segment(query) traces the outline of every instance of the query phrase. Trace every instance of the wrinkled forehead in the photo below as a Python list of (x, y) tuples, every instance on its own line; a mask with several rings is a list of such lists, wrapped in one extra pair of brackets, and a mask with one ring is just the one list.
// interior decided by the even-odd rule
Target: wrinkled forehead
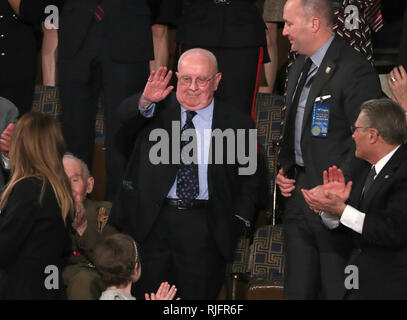
[(68, 177), (76, 176), (80, 176), (86, 178), (86, 171), (81, 162), (77, 159), (64, 157), (63, 159), (63, 163), (65, 171)]

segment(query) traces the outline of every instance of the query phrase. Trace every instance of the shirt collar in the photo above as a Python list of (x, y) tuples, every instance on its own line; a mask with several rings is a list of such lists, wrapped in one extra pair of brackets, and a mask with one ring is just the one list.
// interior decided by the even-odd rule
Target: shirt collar
[(379, 173), (387, 163), (393, 155), (401, 145), (398, 145), (398, 146), (382, 158), (374, 165), (375, 167), (376, 175), (379, 174)]
[(334, 35), (332, 35), (328, 40), (328, 41), (321, 46), (310, 58), (312, 60), (313, 64), (317, 66), (319, 68), (325, 55), (331, 44), (334, 38)]
[[(213, 114), (214, 104), (214, 97), (208, 106), (198, 110), (196, 110), (194, 111), (198, 114), (195, 116), (198, 116), (204, 120), (205, 121), (209, 121), (211, 118)], [(186, 111), (188, 111), (188, 109), (184, 108), (181, 104), (181, 109), (182, 117), (186, 117)]]

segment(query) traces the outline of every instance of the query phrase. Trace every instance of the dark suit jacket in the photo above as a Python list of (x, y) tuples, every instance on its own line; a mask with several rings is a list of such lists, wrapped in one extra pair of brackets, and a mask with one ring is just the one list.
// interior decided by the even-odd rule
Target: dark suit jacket
[[(105, 47), (112, 59), (118, 62), (129, 63), (141, 61), (153, 60), (153, 52), (150, 10), (145, 0), (103, 0), (103, 6), (105, 13), (104, 17), (105, 41)], [(86, 38), (90, 25), (95, 20), (94, 12), (98, 4), (98, 0), (65, 0), (60, 20), (59, 39), (59, 57), (67, 59), (72, 58), (77, 54)]]
[(366, 214), (361, 235), (355, 232), (355, 237), (357, 248), (349, 264), (357, 265), (359, 269), (359, 289), (361, 296), (365, 299), (407, 299), (407, 293), (407, 197), (407, 145), (402, 145), (396, 152), (377, 176), (366, 194), (362, 203), (359, 201), (364, 183), (371, 166), (365, 163), (364, 167), (359, 166), (357, 171), (353, 178), (354, 185), (348, 203), (357, 209)]
[[(313, 80), (311, 89), (306, 104), (303, 121), (302, 131), (301, 146), (304, 163), (307, 184), (306, 189), (322, 184), (322, 172), (333, 165), (337, 165), (347, 174), (350, 162), (354, 155), (354, 146), (351, 136), (350, 126), (354, 124), (359, 114), (362, 102), (381, 96), (381, 89), (378, 77), (374, 69), (361, 54), (356, 51), (336, 35)], [(315, 98), (331, 94), (331, 98), (325, 101), (330, 107), (328, 137), (324, 138), (311, 136), (312, 112)], [(287, 95), (286, 99), (287, 107), (285, 115), (287, 119), (291, 107), (291, 103), (304, 61), (305, 56), (298, 56), (291, 68), (288, 77)], [(288, 163), (284, 156), (287, 151), (286, 145), (283, 141), (280, 158), (280, 162), (285, 171), (289, 171)], [(283, 130), (283, 139), (285, 139), (286, 133), (286, 125)]]
[[(42, 202), (38, 202), (43, 182), (36, 178), (25, 178), (16, 184), (5, 206), (0, 215), (0, 269), (4, 272), (2, 282), (0, 278), (0, 298), (5, 299), (55, 299), (64, 297), (64, 286), (62, 280), (62, 263), (68, 244), (68, 234), (53, 190), (49, 183), (46, 184)], [(47, 267), (52, 265), (58, 267), (58, 275), (53, 271), (52, 276), (59, 276), (58, 289), (48, 290), (44, 284), (47, 277), (51, 275), (45, 272)]]
[(181, 18), (177, 31), (177, 42), (191, 46), (206, 47), (251, 47), (255, 46), (266, 45), (266, 38), (265, 33), (266, 27), (260, 13), (260, 11), (255, 5), (253, 0), (245, 0), (233, 1), (229, 4), (220, 4), (216, 5), (213, 1), (203, 0), (193, 0), (190, 4), (185, 6), (185, 11)]
[[(127, 136), (134, 140), (132, 153), (129, 163), (121, 188), (112, 209), (109, 222), (120, 231), (131, 234), (137, 241), (143, 242), (159, 215), (163, 202), (175, 180), (179, 165), (175, 164), (161, 164), (153, 165), (149, 159), (149, 151), (156, 141), (148, 141), (151, 130), (162, 128), (169, 133), (171, 143), (172, 121), (180, 121), (180, 106), (176, 99), (175, 94), (171, 93), (165, 100), (157, 104), (153, 119), (147, 119), (140, 115), (138, 109), (138, 103), (140, 95), (132, 96), (123, 102), (119, 111), (123, 122), (123, 127)], [(212, 164), (208, 164), (208, 181), (210, 221), (213, 234), (222, 255), (229, 261), (232, 257), (236, 242), (241, 230), (242, 222), (233, 215), (238, 214), (248, 220), (252, 220), (255, 209), (256, 197), (257, 175), (238, 175), (238, 164), (216, 164), (213, 160)], [(252, 119), (246, 115), (228, 112), (219, 100), (215, 100), (212, 129), (218, 128), (223, 130), (230, 128), (236, 132), (237, 128), (249, 129), (254, 127)], [(224, 139), (223, 148), (223, 158), (226, 163), (226, 139)], [(212, 160), (217, 156), (214, 150)]]

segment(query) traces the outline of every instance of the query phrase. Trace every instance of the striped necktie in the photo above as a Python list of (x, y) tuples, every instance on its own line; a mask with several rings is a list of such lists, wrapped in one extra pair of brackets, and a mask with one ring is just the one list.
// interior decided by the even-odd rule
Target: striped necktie
[(100, 22), (103, 20), (104, 14), (104, 10), (101, 3), (100, 1), (96, 8), (94, 13), (97, 21)]

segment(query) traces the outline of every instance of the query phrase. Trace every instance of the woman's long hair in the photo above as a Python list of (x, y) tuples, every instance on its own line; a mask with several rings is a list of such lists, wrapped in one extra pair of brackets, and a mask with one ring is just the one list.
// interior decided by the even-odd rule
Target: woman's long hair
[(52, 187), (61, 210), (64, 221), (69, 213), (73, 214), (74, 210), (74, 203), (72, 196), (70, 184), (64, 170), (62, 159), (64, 154), (65, 146), (60, 127), (52, 116), (35, 112), (30, 112), (21, 117), (13, 130), (10, 146), (9, 155), (10, 160), (11, 178), (2, 195), (0, 201), (0, 209), (3, 209), (16, 183), (25, 178), (32, 177), (39, 178), (43, 182), (39, 200), (41, 202), (44, 194), (46, 182), (49, 182)]

